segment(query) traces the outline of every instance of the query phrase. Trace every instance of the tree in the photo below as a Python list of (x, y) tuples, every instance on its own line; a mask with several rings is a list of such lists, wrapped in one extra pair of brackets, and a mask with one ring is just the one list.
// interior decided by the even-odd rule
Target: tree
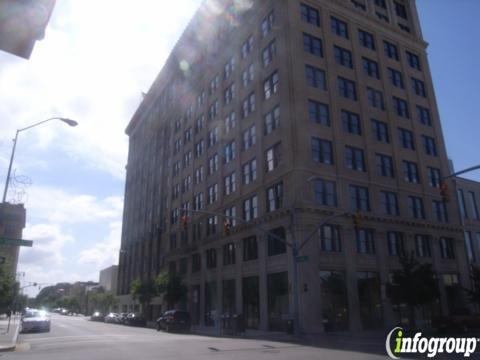
[(176, 304), (181, 301), (186, 300), (188, 290), (186, 286), (183, 282), (181, 276), (175, 273), (165, 272), (158, 275), (156, 281), (158, 288), (158, 293), (163, 296), (163, 300), (166, 302), (168, 307), (170, 308)]
[(99, 293), (94, 293), (91, 298), (92, 303), (96, 309), (103, 313), (107, 313), (110, 309), (110, 308), (118, 303), (118, 299), (112, 294), (111, 293), (97, 292)]
[(472, 285), (471, 289), (464, 288), (464, 290), (467, 294), (469, 301), (473, 304), (480, 305), (480, 267), (472, 264), (470, 268), (470, 277)]
[(6, 311), (12, 307), (15, 297), (18, 291), (18, 284), (13, 277), (7, 274), (2, 266), (0, 266), (0, 314)]
[(153, 299), (158, 293), (158, 289), (154, 280), (150, 279), (143, 280), (135, 279), (131, 284), (130, 289), (130, 293), (134, 301), (138, 300), (142, 306), (142, 310), (147, 319), (149, 314), (147, 314), (149, 307)]
[(420, 306), (430, 304), (439, 297), (437, 283), (434, 272), (431, 264), (420, 264), (411, 252), (410, 254), (401, 256), (399, 260), (402, 269), (393, 271), (392, 282), (387, 284), (387, 293), (393, 304), (399, 305), (404, 304), (408, 305), (410, 318), (409, 324), (415, 329), (415, 309)]

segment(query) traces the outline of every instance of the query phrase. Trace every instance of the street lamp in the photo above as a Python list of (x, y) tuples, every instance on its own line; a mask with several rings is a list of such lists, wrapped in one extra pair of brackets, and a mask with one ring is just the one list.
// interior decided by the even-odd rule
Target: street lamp
[(79, 125), (76, 121), (66, 118), (58, 117), (53, 117), (48, 119), (47, 119), (29, 126), (21, 129), (17, 129), (15, 137), (13, 140), (13, 146), (9, 165), (8, 170), (3, 196), (2, 202), (5, 203), (9, 185), (12, 166), (18, 138), (18, 135), (20, 132), (28, 130), (32, 128), (53, 120), (59, 120), (63, 122), (72, 127)]

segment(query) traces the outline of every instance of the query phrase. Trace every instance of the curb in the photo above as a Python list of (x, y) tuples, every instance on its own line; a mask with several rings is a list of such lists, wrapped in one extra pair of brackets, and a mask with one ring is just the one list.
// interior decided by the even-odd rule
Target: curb
[(13, 351), (16, 347), (16, 345), (19, 333), (20, 328), (20, 324), (18, 324), (18, 326), (16, 328), (15, 333), (10, 345), (2, 346), (0, 346), (0, 352), (4, 352)]

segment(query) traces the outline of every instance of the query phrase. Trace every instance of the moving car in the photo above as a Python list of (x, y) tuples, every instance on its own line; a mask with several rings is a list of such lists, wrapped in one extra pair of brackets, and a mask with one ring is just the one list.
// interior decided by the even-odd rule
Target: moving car
[(105, 320), (104, 318), (105, 323), (119, 323), (119, 319), (120, 315), (116, 313), (109, 313), (106, 317), (105, 315)]
[(170, 310), (163, 313), (157, 320), (157, 330), (165, 329), (167, 332), (176, 331), (182, 331), (189, 332), (191, 327), (191, 318), (189, 312), (181, 310)]
[(98, 312), (95, 312), (91, 315), (90, 320), (93, 321), (98, 321), (103, 322), (105, 318), (105, 316), (101, 313), (97, 311)]
[(23, 333), (28, 332), (41, 331), (50, 332), (50, 318), (47, 312), (43, 310), (31, 309), (27, 309), (21, 319), (21, 332)]

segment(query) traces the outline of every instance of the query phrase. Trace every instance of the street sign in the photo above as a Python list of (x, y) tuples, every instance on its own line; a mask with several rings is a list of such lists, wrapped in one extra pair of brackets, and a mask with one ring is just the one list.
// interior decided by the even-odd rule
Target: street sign
[(296, 262), (298, 263), (307, 262), (308, 260), (308, 256), (297, 256), (296, 258)]
[(0, 245), (9, 246), (19, 246), (32, 247), (33, 245), (33, 241), (29, 240), (14, 239), (4, 238), (0, 238)]

